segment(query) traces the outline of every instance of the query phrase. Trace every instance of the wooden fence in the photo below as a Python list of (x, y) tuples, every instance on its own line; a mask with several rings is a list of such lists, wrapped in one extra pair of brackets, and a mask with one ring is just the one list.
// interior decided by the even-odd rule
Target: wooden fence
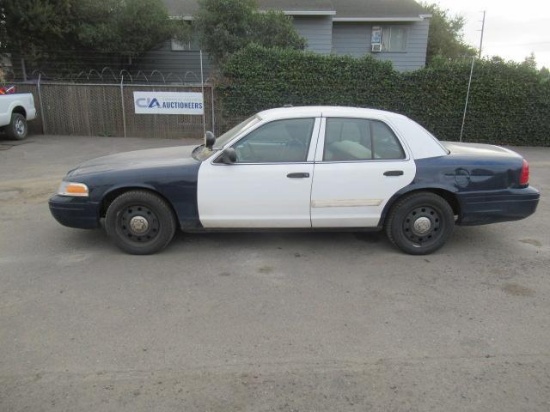
[[(44, 83), (16, 83), (17, 91), (33, 93), (39, 117), (36, 121), (31, 122), (31, 132), (38, 133), (61, 135), (140, 137), (177, 138), (201, 138), (206, 130), (221, 132), (216, 125), (216, 112), (214, 90), (211, 85), (198, 86), (113, 84)], [(135, 114), (133, 91), (168, 92), (200, 92), (204, 90), (204, 116), (180, 115)]]

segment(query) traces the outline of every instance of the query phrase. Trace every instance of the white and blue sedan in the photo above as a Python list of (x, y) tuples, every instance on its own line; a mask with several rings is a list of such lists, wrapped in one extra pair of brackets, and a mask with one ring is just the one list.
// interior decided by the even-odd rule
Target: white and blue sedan
[(523, 219), (535, 212), (540, 196), (538, 191), (529, 185), (529, 166), (521, 156), (510, 150), (498, 146), (441, 142), (422, 127), (405, 116), (384, 111), (344, 107), (289, 107), (263, 111), (249, 118), (217, 139), (208, 131), (203, 145), (196, 147), (178, 147), (137, 151), (112, 155), (85, 162), (67, 174), (58, 191), (49, 201), (51, 213), (63, 225), (78, 228), (99, 228), (102, 222), (108, 234), (121, 249), (132, 254), (152, 254), (167, 246), (178, 228), (184, 231), (251, 230), (277, 229), (300, 230), (385, 230), (389, 240), (404, 252), (417, 255), (431, 253), (443, 246), (452, 233), (454, 225), (477, 225)]

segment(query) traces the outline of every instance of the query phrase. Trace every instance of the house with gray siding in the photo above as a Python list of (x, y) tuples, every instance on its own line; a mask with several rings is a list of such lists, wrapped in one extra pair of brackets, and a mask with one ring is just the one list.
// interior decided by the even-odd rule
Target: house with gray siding
[[(425, 9), (413, 0), (257, 0), (260, 10), (280, 10), (285, 14), (292, 17), (294, 26), (299, 34), (307, 40), (307, 49), (320, 54), (350, 55), (354, 57), (372, 56), (376, 59), (392, 62), (395, 69), (401, 71), (410, 71), (422, 68), (425, 64), (430, 18)], [(200, 49), (198, 43), (180, 44), (172, 40), (143, 56), (138, 63), (141, 70), (148, 71), (158, 70), (164, 73), (171, 73), (172, 79), (184, 79), (186, 83), (199, 82), (201, 70)], [(164, 0), (172, 18), (191, 22), (198, 10), (197, 0)], [(203, 55), (203, 67), (206, 79), (210, 70), (210, 64), (206, 55)]]
[(376, 59), (391, 61), (395, 69), (401, 71), (409, 71), (419, 69), (425, 66), (430, 16), (417, 2), (410, 0), (334, 0), (337, 13), (333, 18), (332, 37), (332, 53), (337, 54), (345, 54), (360, 57), (370, 54)]

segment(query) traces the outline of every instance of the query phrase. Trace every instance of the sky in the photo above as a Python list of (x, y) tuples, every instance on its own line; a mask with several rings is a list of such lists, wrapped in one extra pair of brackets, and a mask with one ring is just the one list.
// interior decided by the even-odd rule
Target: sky
[(519, 1), (503, 0), (428, 0), (425, 2), (439, 4), (443, 9), (447, 9), (452, 16), (459, 15), (465, 17), (464, 40), (478, 49), (480, 41), (483, 13), (486, 12), (482, 51), (482, 57), (499, 56), (507, 60), (521, 62), (534, 51), (538, 68), (545, 66), (550, 69), (550, 0), (523, 0)]

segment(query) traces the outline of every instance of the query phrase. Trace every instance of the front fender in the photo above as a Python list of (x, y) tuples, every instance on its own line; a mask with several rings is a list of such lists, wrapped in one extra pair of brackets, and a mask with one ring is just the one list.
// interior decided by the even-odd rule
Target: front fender
[(197, 187), (196, 172), (190, 171), (187, 175), (181, 171), (177, 179), (169, 178), (167, 173), (165, 177), (143, 182), (139, 182), (134, 180), (126, 180), (112, 185), (96, 187), (92, 194), (93, 200), (101, 205), (101, 214), (104, 215), (109, 204), (119, 195), (130, 190), (146, 190), (156, 194), (165, 200), (173, 210), (179, 222), (182, 229), (196, 229), (201, 227), (198, 213), (197, 196)]

